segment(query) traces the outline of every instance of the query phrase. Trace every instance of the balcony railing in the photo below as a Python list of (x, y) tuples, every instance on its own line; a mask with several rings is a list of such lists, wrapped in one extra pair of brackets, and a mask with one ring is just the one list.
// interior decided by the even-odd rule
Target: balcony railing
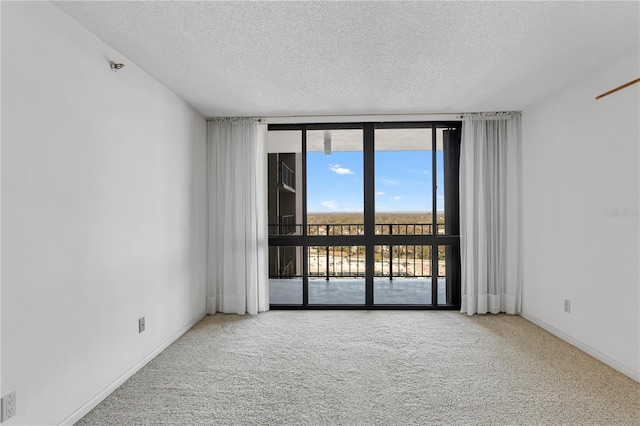
[(364, 224), (308, 224), (307, 227), (307, 235), (313, 236), (322, 235), (332, 235), (339, 236), (346, 235), (364, 235)]
[[(433, 224), (375, 224), (375, 235), (432, 235)], [(308, 235), (364, 235), (364, 224), (307, 224)], [(444, 234), (444, 224), (438, 224), (438, 234)]]
[(292, 278), (297, 276), (296, 271), (296, 247), (270, 247), (269, 252), (270, 259), (269, 264), (269, 278)]
[[(432, 276), (431, 259), (432, 246), (410, 245), (376, 245), (374, 249), (374, 276), (392, 279), (397, 278), (424, 278)], [(365, 246), (310, 246), (308, 250), (308, 271), (309, 277), (322, 277), (328, 280), (332, 278), (361, 278), (365, 276)], [(444, 251), (438, 260), (438, 276), (444, 276)]]
[[(432, 224), (380, 224), (375, 226), (375, 235), (430, 235), (433, 229)], [(442, 225), (441, 233), (444, 233), (444, 224), (438, 224), (438, 229)]]
[[(431, 254), (434, 247), (427, 245), (375, 245), (374, 250), (374, 276), (387, 278), (391, 280), (395, 278), (423, 278), (432, 276), (432, 272), (444, 277), (444, 250), (438, 253), (438, 268), (431, 268), (432, 258)], [(307, 254), (308, 260), (308, 274), (310, 278), (361, 278), (365, 277), (365, 246), (309, 246)], [(364, 224), (359, 224), (307, 224), (307, 236), (335, 236), (364, 235)], [(433, 229), (432, 224), (376, 224), (375, 229), (376, 235), (430, 235)], [(282, 216), (278, 225), (270, 225), (270, 231), (277, 231), (279, 235), (287, 235), (293, 230), (302, 229), (302, 225), (293, 224), (293, 215), (286, 218)], [(438, 224), (438, 234), (444, 234), (444, 224)], [(291, 273), (291, 277), (300, 277), (301, 271)], [(283, 271), (281, 268), (277, 274), (277, 278), (283, 278)]]
[(279, 220), (278, 231), (279, 235), (290, 235), (296, 232), (295, 215), (283, 215), (279, 216)]
[(291, 189), (291, 190), (295, 190), (295, 175), (293, 171), (283, 162), (279, 162), (278, 173), (278, 183)]
[[(364, 224), (309, 224), (307, 227), (307, 235), (312, 236), (337, 236), (364, 235)], [(375, 227), (375, 235), (432, 235), (433, 224), (377, 224)], [(293, 215), (289, 216), (279, 216), (279, 223), (268, 225), (270, 235), (289, 235), (293, 233), (301, 235), (302, 225), (293, 223)], [(445, 234), (444, 224), (437, 224), (438, 234)]]

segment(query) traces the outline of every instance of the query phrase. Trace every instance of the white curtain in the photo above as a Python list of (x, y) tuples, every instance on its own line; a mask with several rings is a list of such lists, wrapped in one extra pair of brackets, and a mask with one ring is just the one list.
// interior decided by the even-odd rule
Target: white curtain
[(209, 121), (207, 147), (208, 165), (209, 217), (208, 253), (208, 289), (207, 311), (211, 314), (216, 312), (246, 314), (255, 314), (269, 309), (268, 290), (267, 182), (266, 126), (260, 125), (255, 118), (221, 118)]
[(460, 219), (462, 279), (461, 297), (461, 311), (469, 314), (502, 312), (513, 314), (521, 312), (522, 274), (521, 202), (521, 122), (519, 113), (483, 113), (479, 114), (465, 114), (463, 121), (460, 164)]

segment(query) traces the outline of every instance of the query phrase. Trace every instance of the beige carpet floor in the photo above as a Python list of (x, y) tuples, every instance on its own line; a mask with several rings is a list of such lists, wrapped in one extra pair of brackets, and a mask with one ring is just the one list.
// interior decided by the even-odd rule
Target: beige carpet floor
[(640, 425), (640, 384), (616, 371), (518, 316), (492, 315), (471, 317), (450, 311), (272, 311), (255, 316), (209, 315), (120, 387), (77, 424), (88, 425), (412, 425)]

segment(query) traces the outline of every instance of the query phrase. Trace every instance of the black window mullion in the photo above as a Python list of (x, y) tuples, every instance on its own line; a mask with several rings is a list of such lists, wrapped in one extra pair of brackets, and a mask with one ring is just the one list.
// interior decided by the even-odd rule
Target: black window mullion
[(438, 264), (439, 246), (436, 244), (431, 246), (431, 257), (432, 279), (432, 305), (437, 307), (438, 303), (437, 295), (438, 297)]
[(302, 270), (303, 275), (302, 280), (303, 287), (302, 290), (302, 306), (308, 306), (309, 293), (308, 288), (309, 281), (308, 277), (309, 273), (308, 268), (308, 250), (309, 246), (308, 241), (307, 200), (307, 130), (305, 125), (301, 126), (302, 142), (302, 184), (303, 188), (302, 197), (302, 245), (303, 249)]
[[(432, 203), (432, 232), (436, 240), (438, 235), (438, 228), (437, 195), (437, 128), (434, 123), (432, 126)], [(432, 287), (432, 305), (437, 306), (438, 278), (438, 244), (431, 245), (431, 265)]]
[(374, 301), (374, 284), (375, 252), (374, 248), (375, 242), (375, 188), (374, 175), (375, 143), (374, 136), (375, 128), (373, 123), (365, 123), (363, 127), (364, 176), (364, 216), (365, 258), (365, 305), (372, 308)]
[(452, 127), (445, 131), (443, 136), (443, 161), (445, 184), (445, 234), (457, 237), (457, 245), (447, 245), (445, 249), (446, 268), (445, 273), (446, 277), (447, 297), (446, 303), (450, 305), (460, 305), (460, 299), (461, 270), (460, 259), (459, 232), (459, 168), (461, 133), (461, 129)]
[(436, 156), (437, 150), (437, 139), (436, 135), (437, 129), (434, 124), (432, 127), (432, 163), (431, 167), (432, 171), (432, 232), (434, 235), (438, 235), (437, 222), (437, 169), (436, 171), (437, 163)]

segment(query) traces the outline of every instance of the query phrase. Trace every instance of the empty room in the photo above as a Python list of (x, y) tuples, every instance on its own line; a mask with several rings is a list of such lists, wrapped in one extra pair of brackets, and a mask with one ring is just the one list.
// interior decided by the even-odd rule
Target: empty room
[(1, 1), (0, 268), (0, 424), (5, 425), (408, 425), (640, 425), (640, 2), (465, 2)]

